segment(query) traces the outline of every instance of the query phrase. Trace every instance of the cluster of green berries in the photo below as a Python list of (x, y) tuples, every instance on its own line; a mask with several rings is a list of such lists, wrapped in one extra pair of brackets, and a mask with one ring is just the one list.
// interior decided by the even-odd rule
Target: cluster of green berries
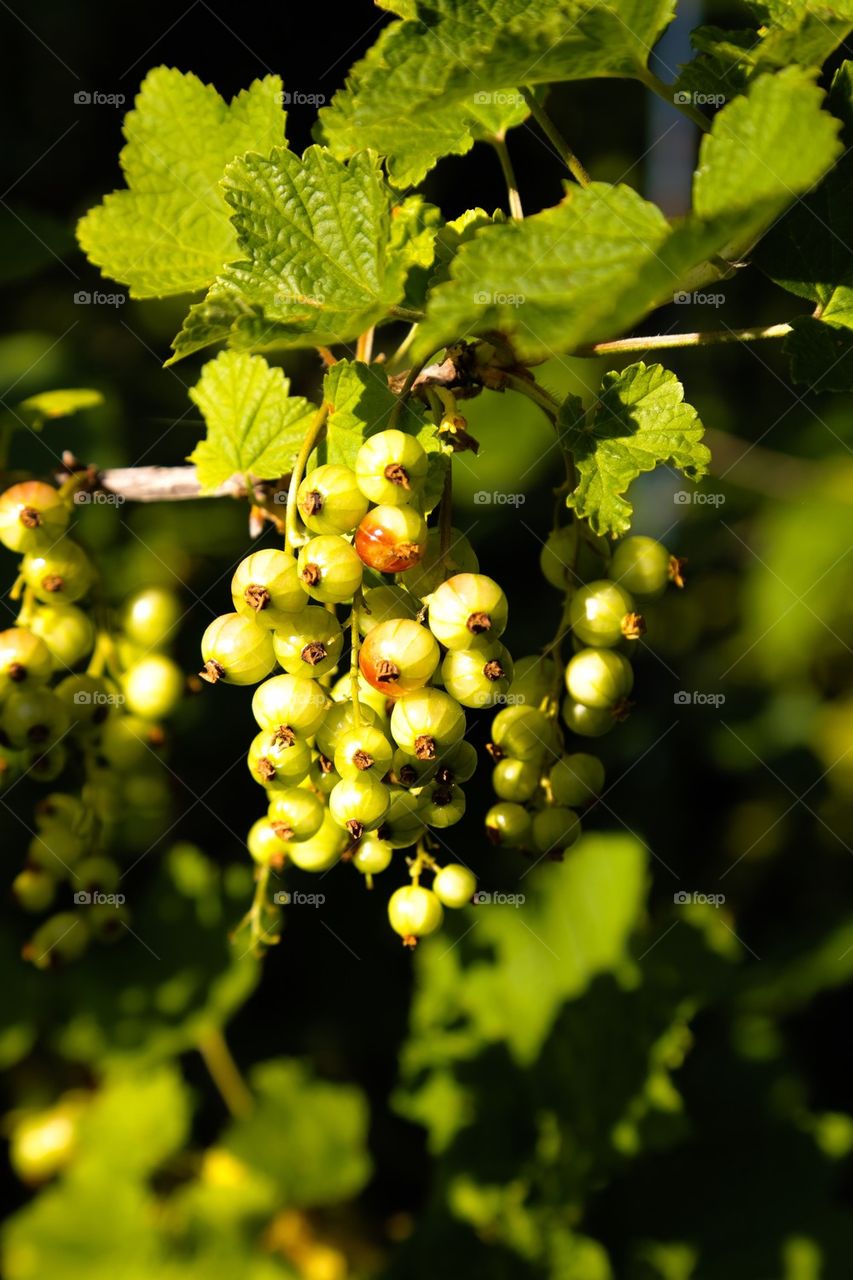
[(178, 665), (161, 649), (165, 638), (178, 621), (179, 605), (173, 594), (158, 587), (141, 590), (126, 603), (120, 629), (99, 625), (86, 605), (96, 586), (96, 570), (86, 553), (67, 533), (73, 506), (70, 496), (41, 480), (13, 484), (0, 497), (0, 542), (23, 557), (11, 598), (21, 601), (17, 623), (0, 634), (0, 794), (7, 809), (14, 810), (16, 784), (23, 781), (64, 785), (37, 802), (32, 816), (20, 820), (34, 832), (11, 890), (22, 909), (45, 917), (25, 947), (24, 955), (42, 969), (78, 958), (92, 938), (107, 940), (123, 936), (127, 914), (120, 900), (121, 869), (111, 853), (149, 846), (168, 823), (169, 792), (157, 754), (165, 739), (159, 722), (173, 711), (184, 691), (184, 677)]
[[(507, 705), (494, 718), (489, 751), (495, 762), (492, 782), (498, 801), (486, 815), (486, 830), (491, 842), (559, 861), (582, 833), (579, 812), (601, 795), (606, 775), (600, 758), (585, 751), (570, 751), (566, 731), (582, 739), (602, 736), (629, 713), (633, 678), (630, 651), (645, 631), (644, 617), (636, 610), (634, 596), (652, 598), (662, 593), (670, 579), (680, 585), (683, 562), (674, 559), (662, 544), (649, 537), (630, 537), (618, 544), (609, 560), (607, 575), (581, 584), (579, 570), (583, 565), (577, 524), (552, 533), (539, 558), (543, 574), (551, 584), (566, 593), (564, 628), (571, 635), (573, 655), (563, 669), (553, 654), (524, 657), (518, 662)], [(600, 553), (603, 546), (592, 540), (592, 550)]]
[[(418, 504), (427, 473), (428, 457), (415, 437), (391, 428), (366, 439), (353, 468), (325, 464), (308, 473), (298, 488), (297, 504), (307, 534), (296, 556), (277, 548), (252, 553), (240, 564), (231, 582), (234, 612), (215, 619), (202, 637), (203, 677), (213, 683), (258, 684), (251, 705), (259, 730), (248, 751), (249, 771), (267, 793), (267, 814), (253, 825), (246, 844), (260, 866), (280, 868), (287, 862), (306, 871), (324, 871), (344, 857), (368, 882), (391, 865), (394, 849), (418, 849), (409, 862), (411, 883), (390, 897), (390, 923), (408, 945), (439, 926), (443, 906), (461, 906), (473, 896), (477, 881), (462, 864), (439, 867), (430, 848), (429, 830), (450, 827), (466, 812), (463, 785), (474, 773), (478, 756), (466, 739), (466, 709), (493, 706), (511, 687), (513, 662), (499, 639), (507, 623), (507, 600), (497, 583), (480, 573), (471, 545), (454, 531), (452, 553), (443, 555), (438, 530), (429, 531)], [(348, 672), (339, 676), (348, 622), (351, 638)], [(434, 875), (431, 889), (419, 884), (424, 873)], [(336, 612), (338, 605), (349, 611), (342, 624)]]

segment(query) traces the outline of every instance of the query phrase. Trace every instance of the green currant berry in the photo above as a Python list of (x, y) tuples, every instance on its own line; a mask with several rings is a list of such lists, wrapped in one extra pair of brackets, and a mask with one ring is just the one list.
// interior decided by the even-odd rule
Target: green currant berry
[(496, 758), (508, 755), (521, 760), (537, 762), (547, 755), (555, 754), (556, 736), (552, 723), (544, 713), (533, 707), (519, 705), (504, 708), (495, 716), (492, 726), (492, 745), (497, 748)]
[(0, 633), (0, 698), (9, 690), (27, 685), (45, 683), (52, 673), (52, 661), (50, 652), (43, 639), (23, 627), (13, 627)]
[(507, 756), (496, 764), (492, 774), (492, 784), (495, 793), (500, 799), (522, 804), (531, 799), (538, 789), (540, 780), (540, 770), (538, 762), (522, 760)]
[(359, 662), (361, 673), (369, 685), (389, 698), (395, 699), (424, 687), (433, 675), (439, 663), (440, 651), (437, 642), (429, 630), (410, 618), (380, 622), (367, 635), (360, 649)]
[(57, 885), (56, 878), (40, 867), (25, 867), (15, 878), (12, 883), (12, 892), (17, 903), (26, 912), (36, 914), (40, 914), (48, 910), (55, 900)]
[(343, 635), (340, 624), (335, 616), (319, 606), (313, 605), (289, 616), (284, 624), (273, 633), (273, 643), (275, 656), (280, 664), (289, 674), (317, 678), (332, 670), (337, 663), (343, 646)]
[(73, 602), (83, 597), (91, 587), (95, 574), (91, 562), (80, 546), (69, 539), (64, 539), (44, 551), (33, 551), (26, 554), (22, 563), (21, 570), (25, 582), (39, 600), (46, 603), (53, 603), (60, 601)]
[(441, 530), (436, 528), (429, 531), (426, 549), (419, 563), (400, 574), (399, 581), (412, 595), (420, 600), (430, 595), (447, 579), (459, 574), (476, 574), (480, 568), (477, 557), (467, 537), (456, 528), (451, 529), (448, 549), (446, 555), (442, 555)]
[(341, 535), (351, 533), (367, 512), (368, 502), (358, 486), (355, 473), (347, 466), (326, 464), (316, 468), (306, 475), (298, 489), (297, 504), (300, 515), (307, 528), (314, 533), (325, 535)]
[(24, 771), (34, 783), (47, 783), (55, 780), (63, 773), (68, 761), (67, 751), (64, 745), (60, 743), (49, 747), (45, 750), (40, 748), (27, 749), (24, 755)]
[(513, 673), (513, 663), (508, 650), (498, 642), (481, 649), (449, 650), (442, 664), (441, 674), (447, 692), (464, 706), (481, 709), (492, 706), (503, 699), (510, 689)]
[(454, 699), (440, 690), (427, 688), (405, 695), (396, 702), (391, 717), (391, 733), (398, 746), (419, 760), (434, 760), (446, 749), (456, 745), (464, 735), (466, 724), (464, 711)]
[(306, 841), (289, 844), (287, 848), (289, 861), (298, 868), (307, 872), (324, 872), (336, 864), (350, 843), (350, 838), (347, 832), (335, 823), (328, 810), (325, 810), (322, 826), (314, 837)]
[(237, 613), (219, 615), (208, 627), (202, 638), (201, 649), (204, 666), (200, 676), (211, 683), (223, 682), (239, 685), (255, 684), (269, 675), (275, 664), (275, 656), (271, 634), (251, 619)]
[(113, 894), (118, 888), (122, 874), (119, 865), (112, 859), (101, 856), (92, 856), (83, 859), (73, 867), (70, 878), (72, 887), (76, 892), (100, 893)]
[(443, 919), (443, 910), (441, 902), (434, 892), (419, 885), (412, 884), (397, 889), (389, 900), (388, 909), (389, 921), (393, 930), (403, 939), (404, 946), (414, 946), (419, 938), (433, 933), (441, 926)]
[(397, 747), (392, 760), (391, 771), (392, 779), (396, 784), (408, 790), (421, 787), (434, 778), (440, 760), (422, 761)]
[(672, 558), (666, 548), (655, 539), (644, 536), (632, 536), (619, 543), (614, 550), (608, 571), (609, 576), (629, 591), (637, 595), (655, 597), (663, 592), (670, 577), (671, 562)]
[(578, 532), (575, 522), (550, 533), (540, 552), (540, 566), (542, 574), (553, 587), (564, 592), (578, 580), (575, 570), (578, 542)]
[(248, 757), (248, 765), (253, 778), (264, 787), (278, 789), (293, 786), (307, 776), (311, 765), (311, 752), (305, 740), (297, 737), (290, 728), (286, 727), (271, 731), (263, 731), (255, 736), (250, 746)]
[(88, 1096), (76, 1091), (63, 1095), (58, 1104), (47, 1109), (15, 1116), (10, 1137), (10, 1162), (17, 1176), (29, 1186), (36, 1187), (52, 1179), (68, 1165), (74, 1155), (79, 1119), (88, 1104)]
[(89, 615), (73, 604), (42, 605), (28, 620), (28, 627), (32, 633), (42, 638), (49, 649), (55, 670), (67, 670), (75, 666), (91, 653), (95, 639), (95, 627)]
[(350, 600), (361, 585), (363, 570), (362, 562), (353, 546), (342, 537), (333, 535), (320, 535), (313, 538), (300, 549), (298, 560), (299, 578), (307, 594), (319, 602), (335, 604)]
[(38, 548), (52, 546), (66, 529), (70, 518), (70, 507), (54, 487), (39, 481), (25, 481), (12, 486), (0, 495), (0, 542), (14, 552), (27, 552)]
[(42, 970), (56, 968), (79, 959), (87, 948), (90, 936), (88, 927), (79, 913), (62, 912), (49, 917), (36, 931), (23, 949), (23, 957)]
[(366, 514), (359, 524), (354, 540), (354, 546), (362, 562), (370, 568), (381, 573), (395, 573), (408, 571), (421, 560), (427, 547), (428, 533), (426, 522), (422, 515), (411, 506), (399, 506), (383, 505), (374, 508)]
[(130, 917), (128, 912), (123, 905), (115, 903), (101, 903), (97, 901), (87, 908), (87, 923), (91, 936), (99, 942), (108, 944), (116, 942), (125, 934)]
[(99, 755), (103, 757), (112, 768), (124, 772), (145, 766), (164, 741), (163, 733), (159, 728), (138, 715), (117, 715), (108, 717), (103, 727), (98, 744)]
[(351, 700), (333, 703), (326, 713), (322, 722), (316, 733), (316, 743), (320, 753), (333, 760), (339, 738), (350, 729), (357, 728), (359, 723), (381, 727), (380, 718), (374, 710), (364, 702), (359, 699), (359, 719), (357, 723), (354, 705)]
[(65, 705), (75, 729), (84, 731), (94, 726), (103, 725), (110, 716), (117, 714), (124, 698), (109, 680), (82, 673), (67, 676), (55, 688), (56, 695)]
[(306, 737), (312, 736), (317, 730), (331, 704), (324, 690), (313, 680), (288, 674), (271, 677), (258, 686), (252, 698), (252, 713), (260, 728), (270, 730), (286, 725)]
[(121, 616), (123, 630), (130, 641), (145, 650), (161, 646), (167, 641), (180, 620), (182, 611), (179, 599), (172, 591), (164, 587), (151, 586), (133, 593), (126, 601)]
[(633, 671), (627, 659), (615, 651), (590, 648), (581, 651), (572, 658), (566, 668), (566, 687), (572, 699), (585, 705), (596, 708), (612, 708), (625, 699), (630, 692), (633, 684)]
[(616, 583), (603, 579), (583, 585), (573, 594), (569, 609), (569, 621), (575, 637), (584, 644), (596, 646), (612, 646), (620, 642), (623, 638), (636, 639), (643, 634), (644, 626), (641, 616), (634, 611), (633, 601), (629, 593)]
[(363, 837), (353, 855), (353, 864), (358, 871), (368, 878), (380, 873), (389, 867), (393, 858), (393, 847), (389, 842), (374, 835), (368, 835)]
[(453, 909), (459, 909), (470, 903), (477, 888), (476, 877), (468, 868), (460, 864), (448, 864), (437, 871), (431, 888), (443, 906)]
[(270, 866), (277, 868), (283, 866), (287, 852), (287, 847), (284, 841), (272, 825), (268, 818), (260, 818), (250, 828), (246, 842), (249, 853), (255, 862), (261, 866)]
[(362, 493), (373, 503), (396, 506), (410, 504), (425, 485), (428, 468), (428, 457), (415, 437), (393, 428), (378, 433), (368, 438), (358, 452), (355, 471), (358, 485)]
[(0, 793), (15, 782), (21, 775), (24, 765), (24, 759), (22, 753), (0, 744)]
[(408, 592), (401, 587), (391, 584), (370, 588), (365, 591), (359, 615), (359, 628), (361, 635), (365, 636), (380, 623), (401, 619), (415, 619), (420, 603)]
[(383, 732), (379, 728), (369, 725), (363, 725), (344, 732), (339, 738), (334, 757), (334, 766), (341, 778), (356, 778), (362, 773), (369, 771), (373, 777), (381, 779), (391, 766), (393, 754), (393, 748)]
[(523, 846), (530, 837), (532, 824), (531, 815), (520, 804), (509, 802), (502, 802), (493, 806), (486, 815), (485, 823), (487, 836), (492, 844), (513, 847)]
[(561, 709), (561, 715), (566, 726), (575, 734), (586, 737), (599, 737), (609, 732), (615, 726), (616, 720), (610, 708), (593, 708), (575, 701), (570, 697), (565, 697)]
[(562, 807), (542, 809), (533, 816), (532, 825), (532, 834), (534, 847), (538, 852), (548, 855), (558, 854), (576, 842), (581, 832), (581, 823), (576, 814), (571, 809)]
[(601, 793), (604, 785), (605, 773), (602, 762), (595, 756), (583, 753), (577, 753), (562, 758), (550, 769), (549, 780), (553, 800), (556, 805), (572, 808), (588, 804)]
[(15, 748), (34, 747), (43, 750), (63, 737), (70, 727), (70, 717), (65, 703), (51, 690), (37, 686), (30, 689), (25, 688), (14, 692), (7, 698), (0, 717), (0, 724), (10, 744)]
[(434, 781), (424, 789), (419, 817), (430, 827), (442, 829), (455, 824), (464, 816), (466, 805), (465, 793), (458, 786)]
[(235, 610), (241, 615), (253, 619), (262, 627), (273, 630), (286, 620), (285, 615), (297, 612), (308, 605), (308, 598), (300, 580), (297, 563), (294, 557), (282, 550), (266, 549), (251, 554), (242, 561), (232, 577), (231, 594)]
[(327, 797), (340, 779), (340, 775), (335, 771), (333, 761), (319, 753), (312, 762), (308, 777), (308, 781), (313, 789), (323, 797)]
[(436, 638), (449, 649), (486, 648), (500, 637), (507, 624), (508, 608), (506, 598), (501, 588), (492, 579), (480, 574), (458, 574), (440, 585), (429, 598), (429, 626)]
[(342, 778), (329, 795), (329, 810), (334, 821), (341, 827), (346, 829), (354, 839), (360, 839), (364, 832), (377, 828), (381, 823), (388, 809), (390, 797), (388, 787), (373, 777), (372, 772), (368, 771), (352, 778)]
[[(388, 814), (382, 824), (380, 834), (394, 849), (410, 848), (420, 840), (426, 830), (426, 826), (417, 811), (420, 806), (420, 800), (409, 792), (404, 792), (402, 788), (392, 787)], [(408, 798), (403, 800), (404, 795)]]
[[(392, 701), (379, 691), (368, 684), (360, 671), (358, 677), (359, 701), (367, 705), (375, 711), (377, 718), (377, 722), (384, 726), (388, 723)], [(342, 702), (351, 701), (352, 689), (352, 674), (348, 672), (337, 680), (330, 691), (333, 702)]]
[(60, 828), (64, 831), (84, 835), (90, 831), (92, 820), (92, 814), (83, 796), (65, 792), (52, 792), (38, 801), (34, 811), (35, 826), (41, 831)]
[(136, 663), (124, 673), (122, 682), (127, 708), (130, 712), (148, 719), (160, 719), (172, 713), (179, 702), (183, 693), (185, 684), (183, 672), (171, 658), (161, 654), (153, 654)]
[(514, 667), (513, 680), (510, 691), (510, 699), (514, 705), (526, 704), (537, 708), (553, 693), (557, 680), (557, 669), (553, 658), (538, 654), (523, 657), (515, 662)]
[(27, 864), (41, 869), (58, 878), (70, 870), (73, 865), (80, 860), (88, 841), (83, 835), (55, 824), (41, 828), (40, 833), (32, 837), (27, 848)]
[(275, 833), (285, 842), (300, 842), (311, 838), (316, 835), (322, 826), (326, 809), (320, 799), (310, 790), (300, 787), (290, 787), (272, 794), (268, 811), (268, 819)]
[(463, 783), (469, 781), (476, 771), (478, 760), (476, 749), (468, 742), (463, 739), (448, 750), (442, 753), (438, 761), (436, 761), (434, 770), (437, 781), (446, 785), (452, 783)]

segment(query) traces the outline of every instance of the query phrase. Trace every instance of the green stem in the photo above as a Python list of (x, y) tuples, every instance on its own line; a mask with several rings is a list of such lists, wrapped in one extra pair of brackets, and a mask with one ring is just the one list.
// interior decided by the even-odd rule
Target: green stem
[(310, 456), (317, 444), (326, 422), (330, 409), (329, 404), (323, 403), (315, 415), (307, 432), (292, 472), (288, 492), (285, 526), (285, 550), (292, 553), (299, 540), (297, 518), (298, 514), (297, 501), (297, 493)]
[(707, 345), (781, 338), (792, 332), (792, 326), (786, 322), (762, 327), (659, 335), (626, 338), (592, 344), (577, 348), (572, 354), (576, 356), (593, 356), (613, 353), (684, 348)]
[(549, 392), (533, 381), (519, 375), (509, 373), (505, 375), (505, 385), (511, 389), (525, 396), (539, 406), (549, 417), (554, 423), (558, 411), (560, 407), (559, 403)]
[(591, 186), (591, 177), (566, 140), (556, 127), (550, 117), (529, 88), (523, 85), (520, 91), (533, 116), (577, 182), (583, 187)]
[(360, 617), (362, 601), (362, 590), (359, 586), (353, 597), (351, 617), (351, 651), (350, 664), (351, 696), (353, 703), (353, 718), (355, 726), (360, 726), (362, 722), (360, 702), (359, 671), (360, 629)]
[(212, 1027), (199, 1034), (196, 1043), (199, 1052), (211, 1077), (230, 1114), (236, 1117), (243, 1117), (249, 1114), (254, 1106), (254, 1099), (240, 1072), (227, 1044), (223, 1032), (218, 1028)]
[(413, 343), (418, 330), (418, 323), (413, 323), (405, 337), (389, 360), (389, 367), (394, 368), (399, 366)]
[(415, 381), (423, 366), (422, 362), (411, 367), (408, 372), (405, 381), (389, 418), (389, 427), (396, 427), (405, 405), (411, 394)]
[(680, 112), (700, 128), (704, 133), (711, 129), (711, 121), (691, 103), (677, 101), (672, 86), (668, 85), (647, 68), (643, 68), (635, 77), (657, 96)]
[(490, 141), (498, 157), (507, 188), (509, 210), (513, 220), (522, 220), (524, 216), (516, 177), (507, 145), (503, 136), (495, 136)]
[(445, 564), (452, 542), (452, 462), (449, 457), (443, 488), (439, 517), (439, 537), (441, 562)]
[(420, 322), (424, 317), (425, 313), (421, 311), (396, 305), (389, 308), (389, 314), (395, 318), (399, 319), (408, 320), (414, 323)]

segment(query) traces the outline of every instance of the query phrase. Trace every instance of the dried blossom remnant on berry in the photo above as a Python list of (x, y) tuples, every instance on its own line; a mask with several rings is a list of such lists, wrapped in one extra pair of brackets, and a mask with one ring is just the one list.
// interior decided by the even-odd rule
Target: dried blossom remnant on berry
[(279, 725), (272, 733), (272, 738), (277, 745), (285, 747), (290, 747), (294, 745), (296, 741), (296, 735), (293, 729), (287, 725)]
[(483, 666), (483, 673), (488, 680), (492, 681), (496, 681), (505, 677), (505, 671), (499, 660), (495, 659), (491, 659)]
[(418, 773), (412, 765), (404, 764), (397, 773), (400, 784), (406, 787), (410, 787), (416, 783), (418, 779)]
[(268, 607), (271, 601), (271, 597), (269, 591), (261, 584), (253, 583), (246, 587), (244, 594), (244, 598), (247, 603), (256, 613)]
[(669, 578), (677, 588), (683, 589), (685, 585), (685, 570), (688, 562), (686, 558), (680, 558), (672, 555), (669, 562)]
[(211, 658), (205, 664), (203, 669), (199, 674), (202, 679), (212, 684), (216, 683), (225, 676), (225, 669), (221, 664)]
[(438, 769), (436, 776), (436, 780), (441, 784), (445, 786), (449, 786), (453, 784), (454, 780), (454, 775), (453, 771), (449, 766), (445, 765)]
[(42, 580), (42, 586), (45, 591), (52, 593), (62, 591), (64, 587), (64, 580), (60, 574), (47, 574)]
[(312, 641), (301, 650), (301, 659), (311, 666), (315, 666), (322, 662), (327, 656), (327, 651), (324, 645), (318, 641)]
[(423, 761), (430, 761), (436, 759), (436, 746), (435, 739), (430, 735), (424, 734), (416, 737), (414, 744), (416, 758)]
[(385, 466), (384, 473), (385, 478), (395, 485), (409, 491), (411, 487), (409, 476), (405, 467), (399, 463), (392, 463)]
[(320, 582), (321, 576), (321, 571), (318, 565), (314, 563), (307, 563), (299, 576), (307, 586), (315, 586)]
[(37, 509), (30, 507), (24, 507), (19, 514), (19, 519), (21, 524), (30, 529), (39, 527), (41, 523), (41, 516)]
[(347, 830), (355, 840), (359, 840), (362, 836), (364, 832), (364, 824), (356, 819), (349, 819), (345, 825)]
[(265, 782), (270, 780), (276, 776), (276, 770), (274, 764), (266, 757), (261, 757), (257, 763), (257, 772), (260, 778)]
[(492, 626), (491, 618), (487, 613), (478, 611), (471, 614), (466, 623), (468, 630), (475, 634), (482, 634), (491, 630)]
[(361, 771), (365, 771), (372, 767), (375, 763), (374, 758), (370, 753), (360, 748), (353, 754), (352, 761), (356, 768)]
[(387, 659), (383, 659), (376, 665), (376, 675), (377, 679), (383, 682), (390, 682), (398, 679), (400, 675), (400, 670), (394, 663)]
[(311, 490), (304, 495), (299, 507), (306, 516), (313, 516), (319, 513), (323, 509), (324, 501), (322, 494), (317, 490)]
[(620, 628), (624, 637), (629, 640), (636, 640), (641, 638), (646, 632), (646, 624), (645, 619), (642, 614), (635, 612), (628, 612), (622, 620)]
[(283, 821), (273, 821), (270, 825), (275, 833), (281, 840), (286, 841), (292, 840), (294, 833), (293, 828)]
[(334, 767), (332, 760), (320, 753), (318, 757), (318, 765), (321, 773), (328, 774), (332, 772)]

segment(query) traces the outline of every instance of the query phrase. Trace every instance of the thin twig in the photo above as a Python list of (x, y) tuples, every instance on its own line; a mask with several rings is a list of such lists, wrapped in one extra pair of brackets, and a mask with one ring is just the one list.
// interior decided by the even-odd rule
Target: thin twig
[(520, 91), (532, 114), (539, 125), (557, 151), (576, 181), (583, 187), (590, 187), (592, 179), (589, 174), (566, 140), (559, 131), (545, 110), (528, 87), (522, 86)]
[(494, 136), (490, 141), (498, 157), (507, 188), (509, 210), (513, 220), (522, 220), (524, 215), (516, 177), (507, 145), (503, 136)]
[(576, 348), (572, 354), (576, 356), (589, 356), (625, 352), (683, 348), (724, 343), (745, 342), (786, 337), (792, 330), (792, 326), (786, 322), (767, 326), (741, 329), (715, 330), (682, 334), (669, 334), (632, 337), (590, 344)]

